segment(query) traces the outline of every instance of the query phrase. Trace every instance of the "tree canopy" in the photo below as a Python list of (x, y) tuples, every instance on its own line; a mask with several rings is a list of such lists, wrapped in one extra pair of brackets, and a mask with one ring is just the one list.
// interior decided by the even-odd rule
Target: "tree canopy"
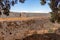
[(0, 0), (0, 15), (2, 10), (3, 12), (3, 13), (7, 15), (8, 16), (10, 11), (9, 11), (11, 7), (12, 6), (13, 6), (18, 3), (18, 2), (23, 3), (26, 1), (24, 0)]
[[(60, 1), (60, 0), (49, 0), (51, 2), (49, 3), (48, 3), (52, 11), (51, 14), (51, 20), (50, 18), (51, 22), (55, 23), (56, 20), (59, 24), (60, 22), (60, 13), (57, 11), (60, 11), (60, 8), (57, 8), (57, 6)], [(41, 4), (43, 5), (47, 3), (46, 2), (47, 0), (41, 0)]]

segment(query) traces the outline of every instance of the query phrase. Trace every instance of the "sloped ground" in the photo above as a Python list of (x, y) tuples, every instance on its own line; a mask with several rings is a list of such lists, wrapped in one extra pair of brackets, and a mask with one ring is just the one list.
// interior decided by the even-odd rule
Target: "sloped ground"
[[(59, 32), (58, 30), (58, 33), (57, 33), (56, 32), (59, 27), (57, 26), (56, 28), (56, 25), (50, 22), (48, 17), (44, 18), (46, 17), (40, 17), (42, 18), (38, 17), (26, 17), (28, 18), (24, 17), (26, 18), (22, 17), (24, 18), (14, 18), (16, 19), (12, 18), (0, 18), (0, 40), (20, 40), (28, 36), (35, 34), (40, 34), (41, 35), (47, 33), (55, 33), (57, 34), (60, 35), (58, 34)], [(1, 21), (2, 20), (4, 21)]]
[[(43, 39), (42, 40), (44, 40), (44, 38), (46, 38), (46, 40), (48, 40), (49, 39), (50, 40), (51, 37), (51, 40), (53, 39), (53, 40), (55, 40), (53, 36), (55, 36), (58, 35), (58, 37), (59, 37), (58, 40), (60, 40), (59, 38), (60, 38), (60, 24), (57, 23), (54, 24), (52, 23), (49, 20), (50, 17), (49, 16), (39, 16), (39, 17), (36, 16), (36, 17), (35, 16), (34, 17), (12, 17), (12, 18), (11, 17), (7, 17), (7, 18), (0, 18), (0, 40), (27, 40), (24, 38), (29, 37), (31, 34), (32, 36), (36, 34), (39, 34), (39, 36), (38, 35), (36, 35), (36, 37), (37, 39), (41, 40), (41, 39), (37, 38), (37, 36)], [(51, 34), (52, 36), (48, 38), (48, 37), (46, 37), (44, 36), (46, 33), (53, 33), (53, 34)], [(44, 36), (43, 38), (42, 36)], [(31, 37), (34, 38), (34, 37)], [(53, 35), (53, 34), (55, 34)], [(41, 35), (43, 35), (41, 36)], [(50, 35), (50, 34), (49, 34)], [(52, 37), (53, 37), (53, 38)], [(56, 38), (57, 38), (57, 37)], [(28, 39), (29, 40), (29, 39)], [(34, 39), (33, 40), (34, 40)], [(56, 40), (57, 40), (57, 39)]]

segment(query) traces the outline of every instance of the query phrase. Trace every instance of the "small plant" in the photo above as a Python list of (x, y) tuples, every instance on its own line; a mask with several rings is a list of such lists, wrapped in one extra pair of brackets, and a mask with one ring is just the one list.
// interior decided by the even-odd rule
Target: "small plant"
[(53, 33), (54, 32), (51, 28), (50, 30), (49, 28), (48, 33)]

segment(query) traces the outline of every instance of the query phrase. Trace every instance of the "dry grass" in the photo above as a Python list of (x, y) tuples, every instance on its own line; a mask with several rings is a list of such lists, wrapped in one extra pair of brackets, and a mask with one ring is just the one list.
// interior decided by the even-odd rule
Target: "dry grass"
[[(41, 19), (47, 19), (49, 17), (44, 16), (42, 17), (14, 17), (4, 18), (0, 18), (0, 21), (12, 21), (23, 20), (21, 21), (25, 20), (36, 19), (36, 18), (39, 19), (37, 18)], [(45, 17), (46, 17), (47, 18), (45, 18)]]
[[(14, 39), (19, 40), (17, 39), (21, 40), (20, 39), (25, 37), (29, 35), (36, 34), (43, 34), (48, 33), (49, 30), (47, 29), (51, 29), (53, 32), (59, 28), (60, 27), (56, 26), (57, 25), (50, 22), (48, 17), (17, 17), (13, 18), (0, 18), (0, 28), (1, 26), (0, 31), (1, 33), (1, 30), (4, 35), (2, 38), (4, 37), (7, 38), (3, 40), (10, 40), (8, 39), (13, 40), (13, 39), (16, 40)], [(1, 21), (2, 21), (2, 22), (1, 23)]]

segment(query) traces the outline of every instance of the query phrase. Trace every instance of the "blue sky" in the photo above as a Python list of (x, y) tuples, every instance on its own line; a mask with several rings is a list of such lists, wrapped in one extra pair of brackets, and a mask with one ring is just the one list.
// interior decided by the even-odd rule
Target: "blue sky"
[(51, 11), (51, 10), (48, 5), (49, 4), (45, 4), (44, 6), (40, 4), (40, 0), (26, 0), (25, 3), (22, 4), (22, 3), (15, 4), (15, 5), (11, 7), (11, 11), (16, 12), (36, 12), (47, 13)]

